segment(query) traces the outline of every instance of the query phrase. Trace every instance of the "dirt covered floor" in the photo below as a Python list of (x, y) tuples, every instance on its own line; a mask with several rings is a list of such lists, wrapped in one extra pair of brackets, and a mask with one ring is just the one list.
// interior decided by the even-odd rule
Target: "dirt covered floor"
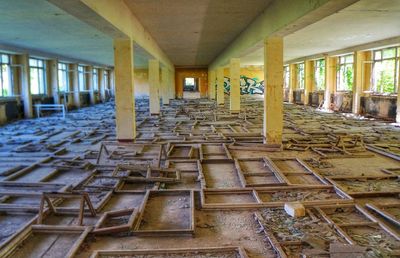
[[(170, 105), (162, 107), (161, 115), (149, 116), (148, 99), (136, 99), (137, 139), (131, 143), (116, 142), (114, 104), (110, 102), (69, 112), (65, 120), (53, 115), (37, 119), (16, 121), (0, 128), (0, 257), (138, 257), (142, 258), (169, 257), (253, 257), (400, 257), (400, 128), (387, 122), (335, 113), (326, 113), (310, 107), (285, 104), (283, 146), (265, 144), (262, 135), (263, 102), (261, 98), (242, 96), (241, 113), (231, 115), (227, 97), (225, 106), (217, 106), (214, 101), (203, 99), (171, 100)], [(284, 206), (293, 202), (305, 206), (305, 215), (294, 219), (285, 211)]]

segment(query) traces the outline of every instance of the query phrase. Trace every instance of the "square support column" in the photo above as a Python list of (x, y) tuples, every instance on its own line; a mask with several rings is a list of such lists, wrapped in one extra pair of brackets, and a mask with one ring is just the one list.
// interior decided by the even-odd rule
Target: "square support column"
[(115, 77), (115, 93), (116, 115), (116, 129), (118, 141), (131, 141), (135, 139), (136, 135), (135, 107), (134, 90), (134, 49), (132, 40), (128, 39), (114, 39), (114, 60), (115, 69), (114, 67)]
[(54, 101), (55, 104), (60, 104), (60, 99), (58, 85), (58, 60), (54, 59), (48, 61), (49, 77), (49, 85), (52, 90), (52, 94)]
[(336, 67), (337, 57), (327, 57), (329, 56), (325, 57), (325, 63), (326, 67), (325, 72), (325, 84), (324, 103), (323, 108), (328, 111), (331, 107), (331, 94), (334, 93), (336, 85)]
[(264, 47), (264, 68), (265, 80), (264, 103), (264, 118), (263, 133), (267, 144), (282, 144), (283, 122), (283, 50), (283, 37), (270, 37), (266, 39)]
[(241, 98), (240, 91), (240, 59), (238, 58), (232, 58), (230, 61), (230, 69), (229, 67), (230, 75), (230, 111), (234, 113), (236, 113), (240, 112), (240, 96)]
[(367, 52), (360, 51), (356, 51), (354, 54), (354, 82), (352, 92), (353, 90), (352, 113), (356, 114), (360, 114), (361, 106), (360, 107), (361, 100), (361, 96), (363, 95), (365, 80), (365, 66), (367, 59)]
[(170, 89), (169, 78), (169, 72), (167, 68), (166, 67), (162, 67), (161, 70), (161, 96), (163, 105), (169, 105), (169, 90), (172, 90)]
[(105, 103), (104, 102), (106, 101), (106, 92), (105, 87), (104, 74), (104, 70), (105, 69), (101, 68), (99, 69), (98, 70), (98, 81), (100, 97), (101, 102)]
[(149, 81), (150, 113), (152, 115), (158, 115), (160, 112), (160, 99), (159, 95), (160, 81), (159, 66), (159, 62), (160, 61), (152, 59), (154, 60), (149, 60)]
[(215, 95), (216, 90), (215, 88), (216, 74), (215, 70), (210, 70), (208, 76), (208, 90), (209, 96), (208, 94), (209, 99), (214, 100), (216, 93)]
[(297, 90), (297, 73), (296, 64), (290, 64), (289, 67), (289, 103), (293, 103), (294, 101), (293, 93), (296, 88)]
[(309, 105), (309, 93), (313, 92), (314, 88), (315, 90), (314, 69), (314, 61), (312, 60), (306, 60), (305, 63), (305, 80), (304, 99), (304, 105)]
[(73, 105), (77, 108), (81, 108), (80, 91), (78, 79), (78, 64), (70, 64), (69, 67), (69, 73), (70, 83), (70, 87), (72, 87), (73, 95)]
[(85, 69), (85, 76), (87, 88), (89, 91), (90, 104), (93, 105), (97, 104), (96, 103), (95, 92), (94, 93), (93, 82), (93, 67), (91, 66), (86, 66)]
[(224, 69), (223, 67), (219, 67), (218, 69), (217, 67), (217, 104), (220, 105), (224, 105)]
[(20, 84), (21, 82), (21, 92), (23, 103), (24, 110), (24, 114), (25, 118), (32, 118), (33, 116), (33, 112), (32, 99), (30, 83), (30, 73), (29, 60), (29, 56), (28, 54), (24, 54), (20, 56), (19, 57), (19, 61), (21, 65)]

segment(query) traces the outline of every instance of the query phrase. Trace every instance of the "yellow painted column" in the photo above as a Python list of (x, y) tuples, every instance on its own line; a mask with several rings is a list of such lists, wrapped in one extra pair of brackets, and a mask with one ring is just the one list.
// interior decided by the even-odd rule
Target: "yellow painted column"
[(134, 49), (132, 40), (128, 39), (114, 39), (114, 65), (115, 93), (116, 115), (116, 123), (117, 139), (120, 141), (132, 141), (136, 136), (135, 106), (134, 91)]
[(169, 93), (168, 91), (170, 90), (169, 77), (169, 72), (167, 68), (166, 67), (162, 67), (161, 70), (161, 93), (162, 101), (163, 105), (169, 105)]
[(264, 118), (263, 133), (267, 144), (282, 144), (283, 122), (283, 37), (270, 37), (266, 39), (264, 47), (264, 67), (265, 81), (264, 104)]
[(216, 93), (215, 95), (216, 90), (215, 88), (216, 74), (215, 70), (210, 70), (208, 74), (208, 81), (209, 81), (208, 85), (209, 99), (214, 100), (215, 98)]
[(89, 90), (90, 104), (92, 105), (96, 104), (96, 99), (94, 90), (93, 85), (93, 67), (91, 66), (86, 66), (85, 69), (85, 76), (87, 89)]
[(310, 93), (314, 90), (315, 86), (314, 73), (314, 61), (312, 60), (306, 60), (305, 63), (305, 81), (304, 100), (304, 105), (309, 105), (309, 93)]
[(355, 115), (360, 113), (360, 107), (361, 97), (363, 93), (364, 75), (364, 66), (366, 59), (365, 52), (360, 51), (356, 51), (354, 54), (354, 80), (353, 87), (352, 91), (353, 91), (352, 111)]
[(327, 110), (329, 110), (331, 106), (331, 94), (334, 93), (336, 86), (336, 67), (337, 57), (332, 57), (326, 56), (325, 59), (325, 63), (326, 67), (325, 72), (325, 84), (324, 103), (323, 108)]
[(73, 93), (73, 104), (76, 108), (80, 108), (81, 107), (80, 94), (80, 90), (78, 80), (78, 64), (70, 64), (69, 67), (70, 83), (70, 87), (72, 87)]
[(240, 112), (240, 96), (241, 98), (240, 91), (240, 59), (238, 58), (232, 58), (230, 61), (230, 65), (229, 69), (230, 75), (230, 111), (233, 112)]
[(223, 67), (219, 67), (218, 69), (217, 67), (217, 104), (222, 105), (224, 105), (224, 69)]
[(160, 113), (160, 99), (159, 94), (160, 82), (159, 65), (159, 61), (157, 60), (151, 59), (153, 60), (149, 60), (149, 87), (150, 107), (150, 114), (152, 115), (156, 115)]
[(289, 64), (289, 103), (293, 103), (294, 102), (293, 93), (294, 91), (297, 87), (297, 73), (296, 64)]
[(33, 116), (32, 96), (31, 94), (30, 77), (29, 56), (28, 54), (24, 54), (19, 56), (19, 61), (21, 65), (20, 81), (21, 85), (21, 92), (23, 103), (24, 110), (24, 114), (25, 118), (32, 118)]
[(58, 60), (54, 59), (48, 61), (49, 75), (49, 85), (52, 90), (52, 94), (54, 101), (55, 104), (60, 104), (60, 99), (58, 85)]

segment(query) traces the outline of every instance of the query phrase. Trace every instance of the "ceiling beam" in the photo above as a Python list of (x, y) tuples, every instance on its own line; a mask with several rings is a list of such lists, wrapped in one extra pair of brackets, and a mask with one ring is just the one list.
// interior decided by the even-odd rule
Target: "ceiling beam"
[(63, 0), (47, 0), (77, 18), (93, 26), (99, 30), (113, 38), (130, 38), (138, 45), (147, 51), (154, 58), (159, 60), (160, 62), (171, 70), (174, 70), (174, 66), (167, 56), (158, 45), (151, 35), (149, 34), (138, 20), (132, 13), (126, 4), (123, 0), (71, 0), (67, 1)]
[(360, 0), (357, 0), (275, 0), (268, 6), (264, 12), (260, 15), (217, 57), (209, 67), (209, 69), (213, 70), (228, 63), (230, 58), (241, 57), (262, 46), (264, 39), (269, 36), (286, 36), (292, 33), (318, 21)]

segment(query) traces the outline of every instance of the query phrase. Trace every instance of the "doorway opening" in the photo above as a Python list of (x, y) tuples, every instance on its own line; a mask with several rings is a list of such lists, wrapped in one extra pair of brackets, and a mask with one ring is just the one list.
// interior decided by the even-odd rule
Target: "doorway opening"
[(191, 77), (185, 77), (183, 80), (183, 92), (184, 98), (198, 98), (200, 97), (199, 86), (199, 78)]

